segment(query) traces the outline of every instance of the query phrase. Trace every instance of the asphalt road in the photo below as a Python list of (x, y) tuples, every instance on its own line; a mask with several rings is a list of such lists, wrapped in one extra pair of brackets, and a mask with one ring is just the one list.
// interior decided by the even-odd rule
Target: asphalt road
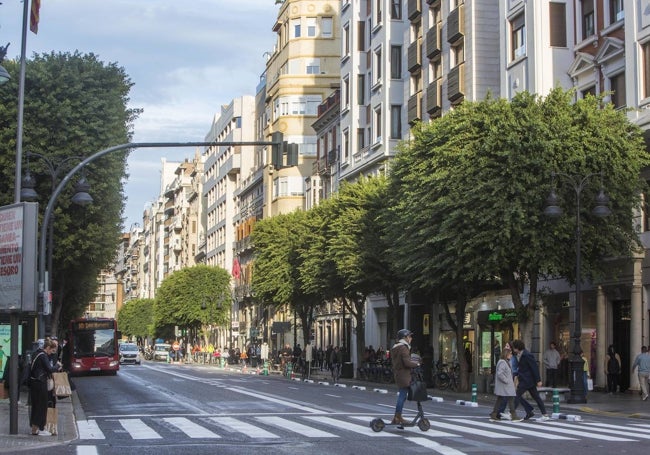
[[(490, 422), (487, 417), (490, 411), (486, 406), (472, 407), (459, 405), (454, 402), (426, 402), (422, 404), (432, 428), (425, 432), (415, 427), (400, 430), (390, 426), (379, 432), (373, 432), (368, 423), (375, 418), (390, 421), (395, 401), (395, 390), (389, 388), (387, 393), (365, 389), (293, 381), (275, 376), (243, 375), (210, 367), (145, 362), (142, 366), (123, 366), (116, 377), (83, 377), (74, 379), (81, 408), (76, 409), (77, 425), (80, 438), (67, 446), (55, 448), (50, 454), (90, 455), (95, 454), (143, 455), (148, 454), (344, 454), (477, 454), (570, 453), (574, 455), (608, 453), (647, 454), (647, 444), (650, 440), (650, 422), (643, 420), (584, 415), (582, 422), (552, 420), (545, 422)], [(405, 416), (414, 416), (417, 404), (407, 401)]]

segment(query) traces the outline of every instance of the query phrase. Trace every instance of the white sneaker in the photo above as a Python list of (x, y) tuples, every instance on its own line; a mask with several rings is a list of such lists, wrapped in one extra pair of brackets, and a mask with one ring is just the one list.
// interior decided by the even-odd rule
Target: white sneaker
[(546, 421), (550, 420), (550, 417), (546, 414), (542, 415), (539, 419), (541, 421)]
[(644, 401), (646, 401), (648, 399), (648, 395), (647, 394), (643, 396), (642, 399)]
[(40, 432), (39, 430), (38, 436), (53, 436), (51, 435), (53, 434), (48, 431), (41, 430)]
[(510, 414), (506, 413), (502, 413), (504, 414), (501, 414), (500, 418), (503, 420), (511, 420), (511, 418)]

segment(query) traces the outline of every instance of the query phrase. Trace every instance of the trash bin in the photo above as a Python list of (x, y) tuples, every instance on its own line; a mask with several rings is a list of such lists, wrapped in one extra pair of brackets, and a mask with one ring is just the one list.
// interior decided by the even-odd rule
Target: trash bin
[(343, 378), (350, 379), (354, 377), (354, 373), (353, 364), (352, 362), (344, 362), (342, 366), (341, 373), (341, 377)]

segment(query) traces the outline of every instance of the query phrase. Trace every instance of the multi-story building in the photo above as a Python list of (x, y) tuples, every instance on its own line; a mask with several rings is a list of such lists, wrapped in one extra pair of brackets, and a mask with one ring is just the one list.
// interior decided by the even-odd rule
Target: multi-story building
[(85, 313), (85, 317), (110, 318), (115, 318), (118, 309), (117, 305), (118, 287), (118, 282), (113, 268), (101, 270), (98, 279), (98, 288), (93, 300), (89, 304)]

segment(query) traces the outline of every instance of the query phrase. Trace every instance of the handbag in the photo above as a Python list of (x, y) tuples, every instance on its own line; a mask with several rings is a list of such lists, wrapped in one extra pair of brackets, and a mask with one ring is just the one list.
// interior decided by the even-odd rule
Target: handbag
[(415, 401), (420, 402), (428, 400), (428, 395), (426, 386), (426, 382), (417, 380), (412, 382), (409, 386), (407, 398), (410, 401)]
[(53, 435), (57, 435), (58, 417), (58, 408), (47, 407), (46, 423), (44, 429), (44, 430), (49, 432)]
[(589, 378), (587, 380), (587, 387), (588, 391), (593, 391), (593, 379)]
[(52, 391), (54, 388), (54, 380), (51, 378), (47, 378), (47, 389), (48, 391)]
[(54, 382), (54, 392), (57, 397), (69, 397), (72, 393), (71, 387), (69, 381), (67, 372), (58, 372), (52, 374)]

